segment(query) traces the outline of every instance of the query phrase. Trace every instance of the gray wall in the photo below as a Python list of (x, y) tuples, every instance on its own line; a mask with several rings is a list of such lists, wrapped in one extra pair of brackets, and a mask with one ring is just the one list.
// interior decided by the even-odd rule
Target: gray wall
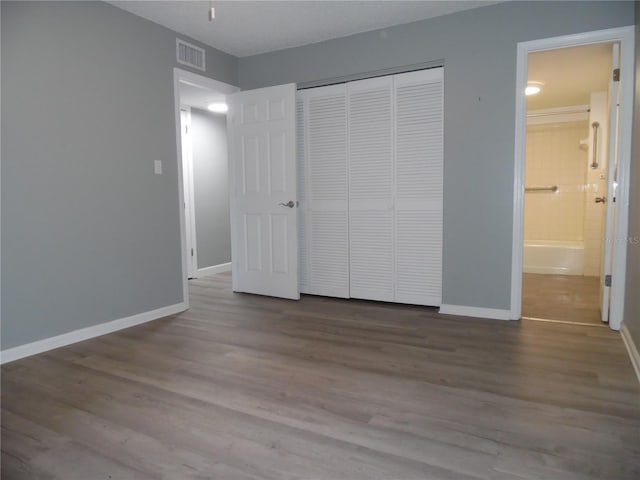
[(449, 304), (502, 309), (510, 308), (511, 253), (514, 163), (514, 140), (516, 43), (523, 41), (633, 24), (633, 2), (508, 2), (405, 25), (262, 55), (239, 59), (239, 82), (243, 89), (293, 82), (301, 83), (444, 59), (445, 71), (445, 169), (444, 202), (444, 267), (443, 302)]
[(629, 233), (630, 241), (627, 248), (627, 270), (624, 321), (637, 348), (640, 349), (640, 2), (636, 2), (635, 20), (636, 24), (635, 79), (635, 101), (633, 147), (631, 170), (629, 218)]
[(231, 261), (230, 221), (228, 187), (228, 166), (226, 116), (192, 108), (191, 113), (191, 134), (193, 157), (197, 257), (198, 269), (226, 263)]
[[(2, 251), (2, 349), (181, 302), (182, 298), (179, 208), (181, 204), (178, 187), (174, 114), (173, 69), (175, 65), (175, 33), (107, 4), (96, 2), (1, 2), (2, 119)], [(228, 83), (237, 84), (237, 60), (231, 56), (207, 47), (207, 75)], [(153, 175), (153, 160), (163, 160), (164, 176)]]

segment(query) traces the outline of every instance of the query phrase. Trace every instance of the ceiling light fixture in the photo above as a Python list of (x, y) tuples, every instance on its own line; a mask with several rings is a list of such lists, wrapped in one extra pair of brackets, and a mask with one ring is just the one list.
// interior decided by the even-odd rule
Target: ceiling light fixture
[(541, 90), (542, 89), (538, 86), (530, 85), (525, 88), (525, 95), (530, 96), (530, 95), (534, 95), (540, 92)]
[(215, 102), (208, 105), (208, 110), (215, 113), (226, 113), (228, 110), (228, 106), (226, 103), (220, 102)]
[(525, 89), (525, 95), (527, 96), (534, 95), (540, 93), (540, 92), (542, 88), (542, 83), (536, 82), (528, 82), (528, 83)]
[(213, 21), (215, 18), (215, 7), (213, 6), (213, 2), (214, 1), (210, 0), (209, 5), (209, 22)]

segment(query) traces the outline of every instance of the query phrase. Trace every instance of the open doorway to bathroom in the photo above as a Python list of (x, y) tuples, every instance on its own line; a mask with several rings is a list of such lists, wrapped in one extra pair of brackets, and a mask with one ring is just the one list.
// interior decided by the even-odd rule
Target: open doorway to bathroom
[(616, 66), (619, 45), (615, 41), (532, 53), (528, 57), (527, 110), (524, 213), (523, 277), (522, 282), (522, 317), (597, 325), (602, 325), (608, 318), (607, 291), (607, 261), (611, 259), (611, 246), (607, 241), (607, 219), (613, 217), (608, 205), (609, 191), (614, 185), (616, 142), (610, 139), (611, 128), (615, 132), (618, 100), (617, 87), (612, 74)]

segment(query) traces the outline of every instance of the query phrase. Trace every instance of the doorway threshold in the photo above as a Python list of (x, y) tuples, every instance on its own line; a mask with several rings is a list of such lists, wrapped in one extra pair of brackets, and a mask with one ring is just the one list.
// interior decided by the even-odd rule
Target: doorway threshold
[(608, 327), (608, 324), (603, 323), (599, 324), (571, 321), (565, 320), (547, 319), (534, 317), (522, 316), (521, 319), (524, 320), (534, 321), (541, 322), (556, 323), (572, 325), (586, 326), (593, 327), (597, 327), (601, 328), (604, 327)]

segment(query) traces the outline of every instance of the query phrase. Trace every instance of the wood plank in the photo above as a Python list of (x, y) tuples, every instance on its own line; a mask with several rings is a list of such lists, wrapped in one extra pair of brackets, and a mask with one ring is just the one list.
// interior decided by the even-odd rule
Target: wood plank
[(232, 293), (228, 273), (190, 282), (191, 309), (187, 312), (2, 366), (2, 479), (140, 478), (145, 479), (223, 478), (228, 479), (495, 479), (636, 479), (640, 477), (640, 389), (618, 333), (603, 328), (534, 322), (505, 322), (438, 315), (433, 309), (363, 301), (352, 301), (306, 296), (299, 302)]

